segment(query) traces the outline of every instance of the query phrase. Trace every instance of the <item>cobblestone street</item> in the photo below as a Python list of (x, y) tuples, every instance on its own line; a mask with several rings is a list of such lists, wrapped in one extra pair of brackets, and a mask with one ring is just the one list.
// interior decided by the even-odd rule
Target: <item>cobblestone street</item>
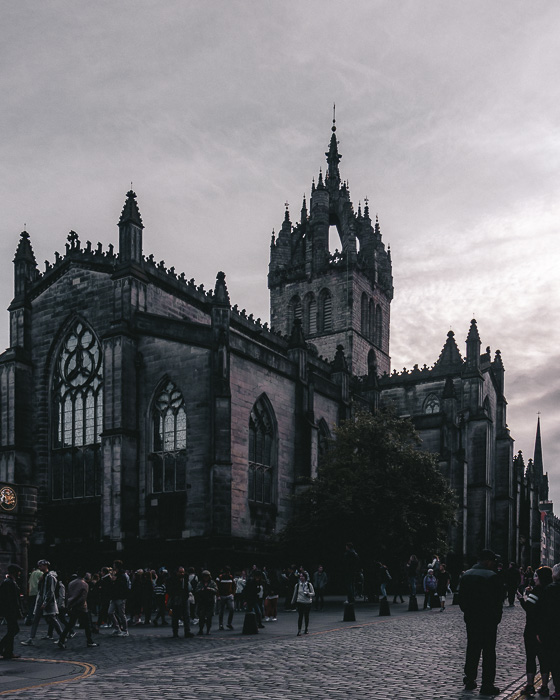
[[(25, 628), (15, 641), (23, 658), (0, 665), (0, 693), (15, 698), (29, 697), (33, 687), (42, 684), (41, 695), (46, 698), (105, 697), (114, 696), (139, 697), (149, 690), (151, 696), (166, 698), (282, 698), (294, 696), (334, 698), (437, 698), (448, 699), (477, 697), (477, 691), (467, 693), (462, 691), (462, 670), (466, 637), (461, 613), (456, 605), (442, 614), (433, 610), (408, 614), (406, 605), (392, 606), (392, 617), (379, 617), (377, 606), (357, 606), (356, 623), (343, 623), (341, 605), (333, 606), (323, 613), (312, 613), (309, 636), (296, 637), (296, 614), (281, 612), (277, 623), (270, 623), (256, 636), (241, 636), (242, 616), (236, 615), (234, 632), (220, 632), (215, 628), (210, 636), (173, 639), (169, 627), (132, 628), (129, 638), (112, 638), (108, 630), (96, 636), (100, 648), (86, 649), (82, 631), (68, 643), (68, 650), (60, 651), (52, 642), (40, 641), (31, 649), (17, 644), (25, 638)], [(505, 609), (498, 637), (498, 670), (496, 683), (502, 690), (501, 699), (516, 697), (523, 683), (524, 657), (522, 642), (524, 613), (517, 607)], [(29, 659), (44, 659), (40, 664)]]

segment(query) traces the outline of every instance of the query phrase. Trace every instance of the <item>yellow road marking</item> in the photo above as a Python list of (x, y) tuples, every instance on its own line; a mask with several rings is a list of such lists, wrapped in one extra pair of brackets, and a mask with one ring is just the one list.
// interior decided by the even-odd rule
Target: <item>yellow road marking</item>
[(50, 663), (69, 664), (81, 667), (85, 670), (79, 675), (54, 681), (50, 681), (30, 686), (20, 688), (16, 688), (8, 690), (0, 691), (0, 695), (12, 693), (34, 689), (52, 685), (77, 681), (88, 677), (94, 674), (96, 670), (96, 666), (89, 663), (63, 660), (43, 659), (38, 659), (26, 657), (21, 659), (21, 661), (29, 661)]

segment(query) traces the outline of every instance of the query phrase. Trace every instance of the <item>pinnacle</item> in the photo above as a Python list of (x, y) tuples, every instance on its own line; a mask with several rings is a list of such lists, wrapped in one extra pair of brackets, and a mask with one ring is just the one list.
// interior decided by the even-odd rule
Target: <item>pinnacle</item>
[(143, 229), (143, 224), (136, 200), (136, 193), (129, 189), (126, 196), (127, 198), (124, 205), (119, 222), (119, 226), (129, 222)]

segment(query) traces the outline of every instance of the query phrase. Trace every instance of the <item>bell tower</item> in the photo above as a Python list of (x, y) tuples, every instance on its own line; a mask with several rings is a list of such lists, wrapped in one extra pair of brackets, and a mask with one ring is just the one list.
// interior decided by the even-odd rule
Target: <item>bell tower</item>
[[(277, 236), (272, 233), (268, 282), (270, 293), (271, 326), (286, 334), (290, 333), (295, 319), (301, 319), (305, 339), (316, 347), (319, 354), (333, 361), (338, 347), (342, 344), (351, 374), (368, 375), (368, 367), (376, 366), (379, 374), (390, 371), (389, 339), (390, 325), (390, 304), (393, 297), (393, 284), (390, 251), (383, 245), (378, 218), (372, 223), (367, 197), (363, 210), (359, 204), (357, 213), (350, 198), (348, 183), (341, 180), (339, 164), (342, 157), (339, 152), (334, 114), (329, 149), (326, 153), (327, 170), (324, 178), (320, 169), (317, 182), (312, 182), (309, 212), (304, 195), (299, 222), (292, 224), (287, 203), (283, 222)], [(335, 227), (341, 248), (329, 251), (329, 233)]]

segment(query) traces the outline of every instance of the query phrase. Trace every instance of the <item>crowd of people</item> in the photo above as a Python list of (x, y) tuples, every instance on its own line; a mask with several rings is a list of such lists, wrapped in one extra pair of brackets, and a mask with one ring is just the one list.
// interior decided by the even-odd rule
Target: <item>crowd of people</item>
[(198, 635), (210, 634), (213, 618), (217, 616), (220, 630), (233, 630), (234, 612), (253, 613), (258, 628), (264, 628), (263, 622), (277, 622), (278, 600), (283, 597), (285, 610), (298, 612), (298, 636), (309, 632), (309, 613), (314, 603), (317, 611), (323, 610), (328, 577), (322, 565), (318, 566), (312, 578), (303, 566), (290, 566), (280, 572), (268, 572), (266, 567), (259, 568), (255, 565), (248, 569), (235, 572), (227, 565), (214, 578), (207, 569), (199, 570), (180, 566), (170, 573), (167, 568), (127, 570), (120, 559), (94, 573), (79, 569), (66, 580), (53, 569), (49, 561), (41, 559), (30, 573), (26, 586), (21, 579), (22, 569), (11, 564), (4, 580), (0, 585), (0, 616), (6, 621), (7, 631), (0, 643), (0, 656), (4, 659), (19, 658), (14, 652), (14, 639), (20, 630), (18, 620), (24, 616), (24, 625), (30, 627), (27, 639), (20, 642), (23, 646), (34, 646), (39, 625), (42, 619), (46, 622), (46, 633), (41, 639), (55, 642), (60, 649), (65, 649), (67, 641), (74, 636), (77, 623), (84, 631), (87, 647), (98, 647), (93, 635), (103, 629), (110, 629), (115, 637), (129, 637), (129, 627), (138, 625), (171, 626), (173, 637), (194, 637), (191, 626), (198, 627)]
[[(87, 647), (98, 647), (93, 634), (102, 629), (112, 630), (113, 636), (128, 637), (130, 625), (170, 626), (173, 637), (192, 637), (191, 624), (199, 635), (210, 634), (213, 618), (217, 615), (220, 630), (234, 630), (234, 613), (253, 613), (257, 628), (277, 620), (279, 604), (287, 611), (297, 611), (297, 635), (309, 634), (310, 610), (323, 611), (330, 578), (321, 564), (311, 576), (303, 566), (293, 565), (277, 571), (254, 565), (246, 570), (234, 571), (227, 565), (214, 577), (208, 569), (178, 567), (170, 573), (167, 568), (127, 570), (121, 560), (92, 574), (80, 568), (70, 577), (58, 576), (47, 560), (41, 559), (24, 584), (20, 567), (11, 564), (0, 586), (0, 615), (6, 623), (6, 633), (0, 641), (0, 656), (4, 659), (16, 658), (14, 643), (22, 613), (30, 632), (21, 645), (33, 647), (41, 619), (47, 623), (43, 640), (51, 640), (62, 650), (75, 634), (76, 624), (83, 628)], [(514, 606), (516, 599), (527, 615), (523, 636), (526, 658), (527, 683), (523, 693), (528, 696), (560, 698), (560, 643), (557, 631), (560, 627), (560, 565), (521, 569), (512, 562), (505, 569), (494, 552), (485, 549), (474, 567), (452, 576), (443, 560), (437, 555), (422, 564), (414, 554), (394, 573), (381, 561), (375, 562), (368, 581), (352, 543), (347, 543), (342, 559), (342, 575), (347, 594), (346, 603), (353, 604), (357, 598), (378, 601), (393, 596), (393, 603), (404, 602), (403, 591), (413, 600), (420, 591), (424, 596), (424, 609), (445, 612), (447, 596), (453, 596), (463, 610), (467, 633), (464, 685), (466, 690), (475, 689), (479, 662), (482, 655), (482, 675), (481, 694), (494, 695), (500, 691), (495, 685), (497, 631), (504, 605)], [(536, 691), (537, 660), (540, 667), (541, 687)], [(549, 679), (554, 682), (555, 690), (549, 694)]]

